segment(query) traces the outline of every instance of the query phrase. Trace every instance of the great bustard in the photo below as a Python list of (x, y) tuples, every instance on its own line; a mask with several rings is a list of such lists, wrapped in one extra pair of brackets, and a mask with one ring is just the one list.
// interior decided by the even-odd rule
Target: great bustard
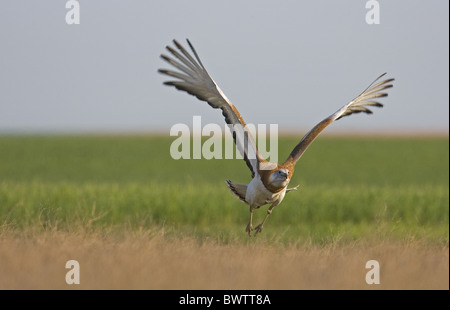
[(372, 113), (366, 106), (382, 107), (383, 105), (373, 99), (387, 97), (387, 93), (380, 91), (393, 87), (391, 83), (394, 79), (388, 79), (378, 82), (386, 73), (382, 74), (363, 91), (360, 95), (320, 122), (309, 131), (294, 148), (286, 160), (281, 164), (268, 162), (259, 154), (255, 141), (248, 129), (242, 117), (236, 108), (220, 89), (206, 70), (192, 44), (187, 40), (195, 58), (180, 44), (176, 40), (172, 40), (178, 51), (170, 46), (165, 47), (176, 58), (171, 58), (165, 55), (160, 55), (164, 60), (181, 72), (163, 69), (159, 69), (160, 73), (176, 78), (177, 80), (164, 82), (165, 85), (173, 86), (180, 90), (185, 91), (203, 101), (207, 101), (211, 107), (221, 109), (226, 123), (233, 126), (233, 137), (237, 148), (244, 159), (252, 174), (252, 180), (248, 185), (238, 184), (226, 179), (226, 182), (231, 192), (241, 200), (250, 206), (250, 219), (245, 231), (250, 235), (253, 230), (252, 219), (253, 211), (266, 204), (271, 204), (262, 222), (255, 229), (255, 235), (263, 230), (263, 226), (274, 207), (280, 204), (286, 193), (295, 188), (287, 188), (294, 172), (295, 165), (307, 148), (319, 134), (323, 130), (334, 121), (351, 114), (361, 112)]

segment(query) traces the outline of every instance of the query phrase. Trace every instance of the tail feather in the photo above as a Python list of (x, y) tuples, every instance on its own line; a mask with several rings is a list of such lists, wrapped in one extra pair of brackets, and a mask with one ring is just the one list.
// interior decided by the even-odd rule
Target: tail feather
[(246, 203), (245, 196), (246, 198), (247, 185), (239, 184), (233, 182), (229, 180), (226, 180), (227, 185), (230, 190), (237, 198)]

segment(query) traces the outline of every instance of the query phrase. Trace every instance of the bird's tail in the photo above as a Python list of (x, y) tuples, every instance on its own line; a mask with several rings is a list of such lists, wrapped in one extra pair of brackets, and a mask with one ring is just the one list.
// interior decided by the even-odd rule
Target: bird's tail
[(247, 185), (239, 184), (233, 182), (229, 180), (226, 180), (227, 185), (230, 190), (237, 198), (246, 203), (245, 196), (246, 198)]

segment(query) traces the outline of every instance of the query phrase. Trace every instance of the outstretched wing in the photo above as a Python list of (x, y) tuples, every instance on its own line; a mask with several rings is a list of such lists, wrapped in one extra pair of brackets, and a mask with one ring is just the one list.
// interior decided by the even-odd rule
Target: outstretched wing
[(384, 80), (380, 82), (375, 83), (387, 73), (384, 73), (371, 83), (367, 89), (363, 91), (360, 95), (331, 115), (320, 122), (306, 134), (293, 150), (286, 161), (295, 165), (295, 164), (313, 141), (324, 129), (334, 121), (346, 116), (356, 113), (364, 112), (364, 113), (370, 114), (373, 112), (366, 107), (371, 106), (382, 107), (382, 104), (374, 100), (374, 99), (388, 96), (388, 94), (380, 91), (393, 87), (393, 85), (389, 83), (395, 80), (393, 78)]
[(226, 122), (232, 131), (234, 140), (238, 150), (251, 171), (253, 178), (258, 169), (259, 162), (264, 161), (259, 154), (254, 139), (248, 130), (242, 117), (238, 111), (221, 90), (206, 70), (192, 44), (187, 40), (190, 47), (195, 58), (179, 43), (175, 40), (172, 41), (178, 50), (166, 45), (167, 50), (176, 58), (172, 58), (162, 54), (161, 57), (180, 72), (164, 69), (158, 69), (160, 73), (176, 78), (177, 80), (163, 82), (166, 85), (173, 86), (180, 90), (185, 91), (203, 101), (205, 101), (214, 108), (220, 108), (224, 117)]

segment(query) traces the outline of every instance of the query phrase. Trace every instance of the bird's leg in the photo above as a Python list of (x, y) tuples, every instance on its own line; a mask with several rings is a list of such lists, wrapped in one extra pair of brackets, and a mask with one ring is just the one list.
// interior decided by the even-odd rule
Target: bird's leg
[(247, 232), (249, 236), (250, 236), (253, 229), (252, 222), (253, 210), (254, 210), (253, 206), (250, 206), (250, 215), (249, 222), (247, 226), (245, 231)]
[(255, 236), (262, 231), (263, 227), (264, 224), (268, 217), (272, 212), (272, 210), (275, 206), (276, 205), (272, 204), (267, 211), (267, 212), (261, 224), (258, 225), (255, 229), (255, 234), (254, 234)]

